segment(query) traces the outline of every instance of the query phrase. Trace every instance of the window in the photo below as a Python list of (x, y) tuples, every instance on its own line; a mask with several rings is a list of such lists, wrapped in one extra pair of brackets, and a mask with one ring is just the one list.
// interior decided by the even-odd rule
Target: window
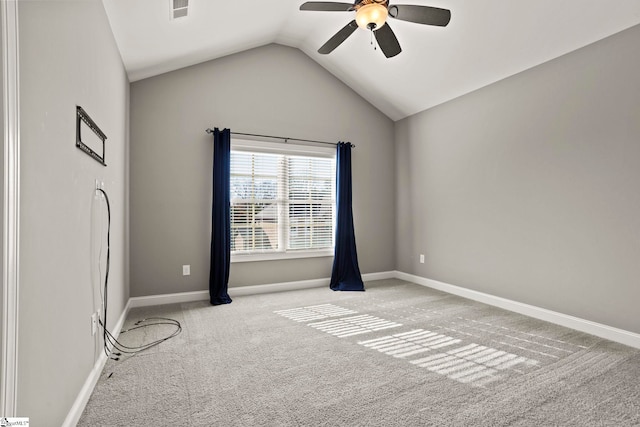
[(315, 256), (333, 256), (335, 204), (335, 150), (331, 148), (300, 146), (237, 140), (233, 140), (231, 151), (230, 191), (231, 195), (231, 244), (232, 262)]

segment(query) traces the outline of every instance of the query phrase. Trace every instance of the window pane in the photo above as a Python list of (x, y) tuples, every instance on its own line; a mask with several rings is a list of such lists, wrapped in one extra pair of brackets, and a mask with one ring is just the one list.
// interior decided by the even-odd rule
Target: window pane
[(290, 227), (289, 240), (289, 249), (306, 249), (310, 247), (310, 228), (303, 226), (296, 226), (294, 227)]
[(331, 200), (333, 197), (333, 188), (331, 180), (313, 180), (310, 185), (310, 195), (313, 200)]
[(291, 203), (289, 209), (289, 220), (290, 224), (289, 239), (289, 249), (316, 249), (329, 248), (333, 247), (333, 206), (330, 204), (315, 204)]
[(331, 204), (312, 204), (312, 213), (314, 222), (325, 222), (332, 223), (332, 218), (333, 210)]
[(333, 179), (333, 170), (332, 166), (335, 162), (335, 160), (331, 158), (319, 158), (295, 156), (289, 156), (289, 164), (290, 176), (295, 177), (300, 176), (307, 177), (311, 176), (323, 179)]
[(253, 227), (249, 226), (237, 226), (232, 228), (231, 251), (261, 251), (272, 250), (275, 248), (273, 243), (277, 244), (277, 237), (275, 243), (271, 240), (272, 238), (264, 228), (260, 226)]
[(333, 219), (335, 163), (335, 159), (291, 156), (288, 158), (289, 180), (289, 222), (290, 226), (289, 237), (289, 249), (314, 249), (331, 248), (333, 244)]
[(254, 185), (254, 198), (263, 200), (268, 199), (273, 200), (277, 199), (277, 179), (256, 179)]
[(289, 200), (332, 200), (334, 195), (333, 186), (335, 175), (334, 160), (327, 158), (318, 158), (291, 156), (288, 161), (289, 173)]
[(239, 198), (244, 199), (248, 199), (253, 192), (253, 185), (251, 177), (233, 176), (233, 174), (230, 178), (230, 197), (233, 199)]
[(256, 160), (254, 170), (254, 174), (260, 176), (267, 176), (278, 177), (278, 170), (281, 156), (276, 155), (264, 154), (256, 155)]
[(289, 222), (292, 224), (300, 224), (300, 223), (304, 224), (308, 223), (310, 216), (310, 204), (291, 204), (289, 207)]
[(309, 192), (309, 186), (308, 181), (301, 179), (290, 179), (289, 184), (289, 200), (307, 200)]
[(230, 161), (232, 174), (242, 174), (251, 175), (253, 159), (253, 153), (236, 152), (232, 152)]
[(277, 249), (278, 245), (278, 226), (277, 203), (237, 203), (231, 205), (231, 223), (232, 227), (231, 250), (245, 251), (260, 250), (270, 250)]
[(333, 235), (332, 224), (322, 225), (314, 227), (312, 233), (312, 238), (314, 247), (325, 247), (329, 248), (332, 247)]
[(283, 160), (282, 156), (260, 153), (254, 153), (231, 151), (231, 160), (230, 186), (231, 194), (231, 251), (265, 251), (278, 249), (278, 192), (279, 166)]

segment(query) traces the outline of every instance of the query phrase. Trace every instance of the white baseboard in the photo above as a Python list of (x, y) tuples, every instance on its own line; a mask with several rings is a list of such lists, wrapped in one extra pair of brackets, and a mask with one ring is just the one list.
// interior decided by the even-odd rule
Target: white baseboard
[(501, 308), (569, 328), (583, 332), (640, 349), (640, 334), (635, 333), (561, 313), (480, 292), (402, 272), (396, 271), (394, 277), (427, 287)]
[(252, 295), (276, 292), (280, 292), (315, 288), (329, 285), (329, 279), (314, 279), (312, 280), (308, 280), (288, 282), (258, 285), (235, 287), (229, 288), (229, 294), (232, 298), (234, 297)]
[[(96, 385), (104, 367), (108, 359), (101, 346), (100, 356), (92, 369), (62, 425), (62, 427), (75, 427), (79, 421), (83, 411)], [(117, 339), (131, 307), (129, 299), (122, 313), (114, 327), (112, 334)]]
[(195, 291), (191, 292), (176, 293), (136, 297), (131, 297), (129, 301), (131, 308), (144, 307), (168, 304), (189, 302), (205, 300), (209, 300), (209, 295), (208, 291)]
[[(331, 283), (329, 278), (323, 278), (317, 279), (247, 286), (231, 287), (227, 290), (231, 298), (235, 297), (268, 293), (298, 290), (327, 286)], [(209, 299), (209, 294), (208, 290), (157, 295), (130, 298), (130, 307), (133, 308), (168, 304), (200, 301)], [(363, 281), (367, 281), (388, 279), (396, 277), (396, 271), (381, 272), (362, 274)]]
[(388, 271), (384, 272), (370, 273), (362, 274), (362, 278), (364, 282), (371, 281), (379, 280), (392, 279), (397, 277), (397, 272), (395, 271)]

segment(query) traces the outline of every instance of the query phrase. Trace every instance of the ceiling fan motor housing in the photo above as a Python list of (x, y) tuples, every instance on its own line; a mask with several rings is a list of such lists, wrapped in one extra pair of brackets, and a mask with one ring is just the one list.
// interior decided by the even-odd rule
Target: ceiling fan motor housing
[(356, 11), (356, 21), (359, 27), (373, 31), (378, 29), (384, 25), (388, 16), (388, 0), (362, 0), (353, 6)]

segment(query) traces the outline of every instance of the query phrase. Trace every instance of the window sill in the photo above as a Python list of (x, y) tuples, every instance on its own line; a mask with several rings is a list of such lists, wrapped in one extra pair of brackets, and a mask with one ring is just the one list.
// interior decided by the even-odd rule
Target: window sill
[(256, 253), (250, 254), (232, 254), (230, 261), (231, 263), (254, 262), (264, 261), (283, 260), (307, 258), (320, 257), (334, 257), (334, 249), (327, 249), (325, 250), (301, 251), (279, 252)]

